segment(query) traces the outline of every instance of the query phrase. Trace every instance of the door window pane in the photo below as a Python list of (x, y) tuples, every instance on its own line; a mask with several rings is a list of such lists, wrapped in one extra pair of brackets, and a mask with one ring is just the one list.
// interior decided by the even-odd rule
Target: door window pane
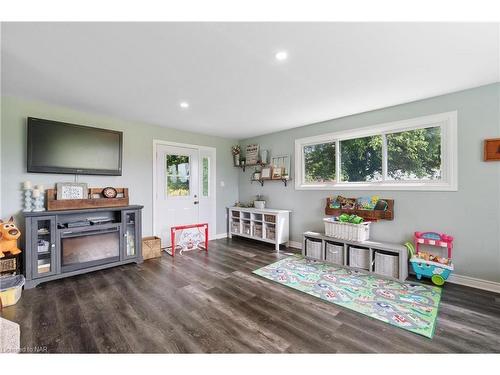
[(326, 143), (303, 146), (304, 164), (304, 183), (315, 183), (334, 182), (336, 177), (335, 162), (335, 142)]
[(357, 182), (378, 181), (382, 180), (382, 135), (365, 137), (340, 141), (341, 159), (341, 180), (347, 182)]
[(202, 196), (204, 197), (208, 197), (209, 195), (209, 177), (210, 179), (209, 172), (209, 158), (207, 157), (203, 157), (202, 162)]
[(387, 177), (391, 180), (435, 180), (441, 178), (441, 132), (440, 127), (431, 127), (389, 134), (387, 136), (387, 146), (388, 164)]
[(189, 156), (181, 155), (166, 155), (166, 172), (167, 196), (171, 197), (190, 196), (190, 169)]

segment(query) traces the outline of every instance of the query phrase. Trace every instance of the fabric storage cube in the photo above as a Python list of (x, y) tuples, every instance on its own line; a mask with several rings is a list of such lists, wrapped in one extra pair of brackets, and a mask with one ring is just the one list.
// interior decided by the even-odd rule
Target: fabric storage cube
[(240, 233), (240, 225), (239, 221), (233, 221), (231, 225), (231, 231), (234, 233)]
[(306, 239), (306, 253), (305, 251), (306, 256), (311, 258), (320, 259), (322, 258), (322, 241), (319, 241), (310, 239)]
[(239, 219), (240, 215), (240, 211), (232, 211), (232, 216), (234, 217), (238, 217)]
[(344, 261), (344, 246), (342, 245), (329, 242), (326, 242), (325, 250), (326, 252), (326, 261), (338, 264), (343, 265)]
[(242, 233), (246, 235), (251, 235), (251, 227), (250, 222), (243, 222), (242, 229)]
[(399, 278), (399, 256), (380, 252), (377, 251), (375, 254), (375, 267), (374, 272), (381, 275), (390, 277), (395, 278)]
[(350, 246), (349, 249), (349, 266), (353, 267), (358, 268), (369, 270), (370, 261), (369, 256), (369, 249), (361, 248)]
[(274, 215), (270, 215), (266, 214), (265, 216), (264, 214), (264, 220), (267, 222), (271, 223), (275, 223), (276, 217)]
[(266, 238), (272, 240), (276, 239), (275, 238), (275, 229), (274, 225), (268, 225), (266, 228)]
[(262, 225), (260, 224), (254, 224), (254, 231), (253, 236), (258, 237), (262, 237)]

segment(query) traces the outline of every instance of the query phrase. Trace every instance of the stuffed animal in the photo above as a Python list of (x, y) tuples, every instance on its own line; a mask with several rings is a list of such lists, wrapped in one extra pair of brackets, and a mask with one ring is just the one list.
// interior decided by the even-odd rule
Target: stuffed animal
[(15, 225), (13, 216), (11, 217), (8, 222), (4, 223), (1, 219), (0, 222), (0, 258), (4, 257), (6, 253), (10, 252), (12, 255), (16, 255), (22, 252), (17, 246), (17, 239), (20, 237), (21, 233)]

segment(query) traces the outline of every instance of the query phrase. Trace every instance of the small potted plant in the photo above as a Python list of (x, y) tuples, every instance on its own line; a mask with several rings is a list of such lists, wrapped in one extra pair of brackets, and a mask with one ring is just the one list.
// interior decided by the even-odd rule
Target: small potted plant
[(232, 146), (231, 150), (233, 157), (234, 166), (240, 166), (240, 156), (241, 150), (239, 145), (235, 145), (233, 146)]
[(259, 195), (256, 195), (256, 200), (254, 200), (254, 207), (258, 209), (264, 209), (266, 201), (265, 201), (263, 196), (261, 194), (257, 194)]

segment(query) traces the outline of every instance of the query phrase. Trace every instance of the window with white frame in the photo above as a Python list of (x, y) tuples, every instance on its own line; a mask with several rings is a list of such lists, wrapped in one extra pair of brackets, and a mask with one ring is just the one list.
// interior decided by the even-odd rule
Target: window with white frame
[(457, 190), (457, 115), (455, 111), (352, 130), (299, 139), (295, 140), (295, 189), (308, 190), (429, 190)]

